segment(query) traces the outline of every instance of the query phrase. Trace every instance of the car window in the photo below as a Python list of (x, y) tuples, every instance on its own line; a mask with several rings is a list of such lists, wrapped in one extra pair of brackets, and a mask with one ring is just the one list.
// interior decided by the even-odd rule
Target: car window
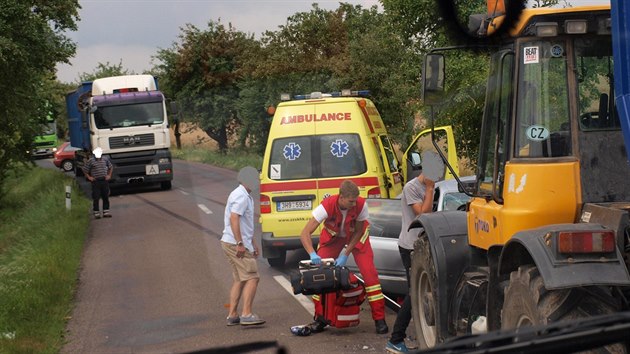
[(370, 223), (370, 236), (390, 238), (398, 238), (400, 233), (402, 220), (401, 207), (401, 199), (368, 199), (367, 201), (370, 215), (369, 219)]
[(440, 210), (458, 210), (459, 207), (467, 203), (470, 199), (470, 197), (464, 193), (458, 192), (452, 192), (450, 193), (446, 193), (443, 198), (442, 209)]

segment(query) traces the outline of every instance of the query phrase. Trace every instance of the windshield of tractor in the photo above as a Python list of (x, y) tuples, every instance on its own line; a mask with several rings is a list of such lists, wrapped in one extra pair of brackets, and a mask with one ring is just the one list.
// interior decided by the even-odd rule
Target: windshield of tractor
[(593, 37), (576, 39), (574, 43), (576, 56), (577, 78), (579, 91), (579, 125), (581, 130), (586, 131), (620, 129), (620, 124), (614, 107), (613, 82), (613, 63), (611, 38), (607, 36), (602, 38)]
[(571, 140), (570, 136), (568, 88), (567, 79), (568, 75), (567, 54), (567, 42), (563, 40), (547, 41), (536, 40), (532, 41), (520, 41), (518, 48), (517, 56), (519, 63), (519, 75), (517, 92), (516, 129), (516, 157), (555, 157), (571, 155)]
[(149, 103), (139, 103), (124, 105), (116, 105), (106, 106), (100, 105), (94, 113), (94, 117), (97, 128), (101, 129), (127, 127), (160, 124), (164, 122), (164, 114), (162, 102), (151, 102)]

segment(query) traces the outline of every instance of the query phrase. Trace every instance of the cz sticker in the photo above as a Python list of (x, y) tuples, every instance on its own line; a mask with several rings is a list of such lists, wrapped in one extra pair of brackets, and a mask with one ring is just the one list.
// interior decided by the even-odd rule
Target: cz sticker
[(533, 125), (529, 127), (528, 127), (525, 132), (527, 139), (534, 141), (543, 141), (549, 138), (549, 131), (546, 127), (538, 125)]

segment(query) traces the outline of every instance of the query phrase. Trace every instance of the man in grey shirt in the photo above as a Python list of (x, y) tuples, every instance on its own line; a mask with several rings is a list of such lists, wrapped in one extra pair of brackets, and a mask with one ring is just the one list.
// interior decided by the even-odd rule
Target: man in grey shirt
[[(409, 225), (420, 214), (432, 212), (435, 182), (426, 177), (423, 173), (417, 177), (412, 179), (405, 184), (401, 198), (402, 208), (402, 226), (398, 241), (398, 245), (400, 254), (406, 273), (408, 284), (410, 280), (411, 254), (414, 248), (414, 243), (417, 238), (418, 233), (422, 231), (417, 229), (408, 230)], [(410, 322), (411, 316), (411, 302), (410, 295), (407, 294), (399, 311), (393, 329), (392, 334), (386, 346), (387, 351), (393, 353), (407, 353), (408, 349), (404, 341), (406, 334), (406, 330)]]

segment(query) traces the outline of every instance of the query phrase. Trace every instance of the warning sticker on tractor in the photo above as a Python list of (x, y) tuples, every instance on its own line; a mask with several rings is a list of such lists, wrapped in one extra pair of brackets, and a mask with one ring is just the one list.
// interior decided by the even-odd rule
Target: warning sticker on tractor
[(539, 47), (524, 47), (524, 64), (535, 64), (539, 63)]

